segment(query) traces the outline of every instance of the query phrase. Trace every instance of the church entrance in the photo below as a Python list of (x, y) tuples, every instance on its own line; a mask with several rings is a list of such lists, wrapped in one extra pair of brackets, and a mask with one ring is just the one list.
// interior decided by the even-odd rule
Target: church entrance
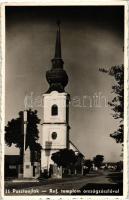
[(52, 167), (52, 173), (51, 177), (54, 178), (60, 178), (58, 179), (62, 178), (62, 167), (56, 167), (58, 166), (54, 164)]

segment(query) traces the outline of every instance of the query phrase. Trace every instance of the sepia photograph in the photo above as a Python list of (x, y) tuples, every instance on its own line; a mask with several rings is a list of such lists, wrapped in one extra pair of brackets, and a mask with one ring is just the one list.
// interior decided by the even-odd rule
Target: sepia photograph
[(125, 160), (124, 157), (125, 139), (124, 116), (125, 68), (125, 5), (107, 5), (63, 6), (12, 6), (5, 6), (5, 111), (4, 134), (4, 195), (7, 196), (63, 195), (100, 196), (123, 196), (124, 192), (123, 177)]

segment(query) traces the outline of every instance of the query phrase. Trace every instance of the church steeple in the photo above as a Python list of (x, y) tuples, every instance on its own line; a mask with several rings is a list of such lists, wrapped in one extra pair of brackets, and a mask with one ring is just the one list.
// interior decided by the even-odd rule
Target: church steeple
[(62, 59), (61, 52), (61, 42), (60, 25), (60, 21), (58, 21), (57, 24), (56, 42), (55, 47), (55, 54), (53, 59), (52, 60), (52, 66), (51, 70), (47, 71), (46, 74), (46, 78), (50, 86), (48, 91), (46, 92), (50, 93), (52, 91), (64, 92), (64, 89), (68, 82), (68, 77), (65, 71), (64, 69), (63, 71), (63, 65), (64, 63)]
[(52, 159), (51, 160), (51, 155), (61, 149), (69, 149), (69, 128), (70, 130), (69, 121), (69, 107), (70, 95), (66, 92), (65, 91), (65, 86), (66, 86), (68, 82), (68, 78), (67, 74), (63, 68), (63, 64), (64, 64), (61, 53), (61, 37), (60, 24), (58, 21), (57, 26), (56, 36), (55, 40), (54, 57), (52, 60), (52, 65), (51, 69), (46, 72), (46, 78), (48, 82), (49, 86), (49, 87), (48, 91), (44, 94), (43, 95), (43, 116), (42, 137), (42, 142), (43, 150), (41, 156), (41, 168), (42, 172), (45, 172), (45, 170), (49, 170), (52, 165), (54, 165), (54, 163)]
[(57, 31), (56, 36), (55, 51), (55, 55), (53, 59), (52, 60), (52, 66), (55, 68), (59, 68), (57, 67), (62, 68), (63, 68), (63, 65), (64, 63), (62, 59), (61, 52), (61, 42), (60, 27), (60, 21), (57, 21)]
[(58, 29), (57, 30), (56, 39), (55, 52), (55, 58), (59, 58), (57, 59), (61, 58), (61, 44), (60, 31), (60, 21), (57, 21)]

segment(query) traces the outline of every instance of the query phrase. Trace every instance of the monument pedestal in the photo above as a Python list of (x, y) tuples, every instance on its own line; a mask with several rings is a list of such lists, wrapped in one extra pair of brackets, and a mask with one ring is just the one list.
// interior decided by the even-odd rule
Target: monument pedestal
[(30, 158), (30, 150), (31, 149), (27, 148), (24, 153), (23, 169), (23, 178), (33, 178), (33, 166), (31, 165)]

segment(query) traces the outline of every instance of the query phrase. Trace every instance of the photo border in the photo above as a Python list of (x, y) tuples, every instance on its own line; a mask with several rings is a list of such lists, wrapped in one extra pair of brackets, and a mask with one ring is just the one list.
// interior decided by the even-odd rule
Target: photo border
[[(0, 94), (1, 92), (0, 99), (0, 109), (1, 113), (0, 120), (0, 148), (1, 146), (0, 157), (1, 161), (0, 168), (0, 175), (1, 179), (0, 186), (0, 196), (4, 199), (14, 199), (14, 197), (18, 199), (19, 197), (22, 199), (33, 199), (43, 200), (41, 199), (54, 200), (58, 199), (61, 200), (66, 199), (70, 200), (71, 199), (76, 200), (76, 199), (80, 200), (87, 199), (91, 200), (92, 199), (127, 199), (128, 195), (128, 166), (129, 162), (128, 157), (129, 146), (128, 141), (128, 130), (129, 112), (127, 108), (128, 108), (129, 101), (128, 96), (128, 84), (129, 84), (128, 80), (129, 76), (128, 61), (128, 53), (129, 55), (128, 46), (128, 35), (129, 37), (128, 29), (129, 23), (128, 25), (129, 10), (128, 12), (129, 6), (128, 1), (124, 0), (112, 0), (108, 1), (104, 0), (84, 0), (80, 1), (72, 0), (68, 1), (58, 0), (54, 1), (48, 0), (44, 1), (35, 1), (37, 0), (29, 1), (30, 0), (25, 1), (21, 1), (15, 0), (17, 1), (10, 0), (6, 1), (6, 2), (2, 0), (0, 4), (0, 59)], [(73, 195), (68, 195), (52, 196), (46, 195), (42, 196), (38, 195), (32, 196), (25, 196), (21, 195), (17, 196), (5, 196), (4, 193), (4, 129), (5, 123), (4, 125), (5, 119), (5, 52), (5, 44), (6, 40), (5, 35), (5, 7), (8, 6), (81, 6), (79, 5), (84, 6), (88, 5), (95, 6), (108, 6), (112, 5), (116, 6), (123, 5), (124, 7), (124, 14), (125, 12), (124, 19), (124, 65), (125, 69), (124, 74), (124, 145), (123, 149), (124, 153), (123, 160), (124, 166), (123, 175), (123, 196), (86, 196), (80, 195), (76, 197), (76, 195), (72, 196)]]

